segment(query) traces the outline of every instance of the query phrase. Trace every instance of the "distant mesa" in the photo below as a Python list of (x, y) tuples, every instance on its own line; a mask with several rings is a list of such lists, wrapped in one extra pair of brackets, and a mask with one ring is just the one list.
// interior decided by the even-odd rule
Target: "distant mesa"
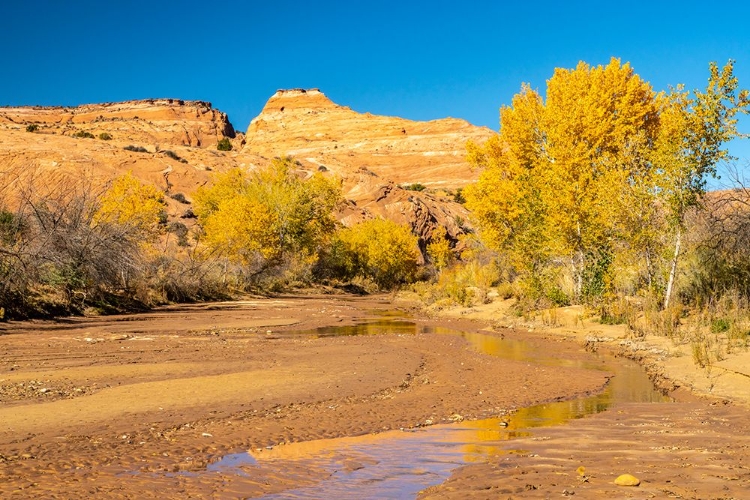
[(97, 136), (105, 132), (115, 139), (124, 138), (142, 143), (182, 145), (196, 147), (206, 147), (214, 145), (225, 137), (232, 139), (237, 135), (226, 114), (213, 108), (212, 103), (205, 101), (194, 101), (171, 98), (160, 98), (90, 104), (69, 107), (55, 106), (0, 107), (0, 126), (11, 127), (26, 124), (36, 124), (40, 133), (72, 136), (78, 132), (87, 132)]

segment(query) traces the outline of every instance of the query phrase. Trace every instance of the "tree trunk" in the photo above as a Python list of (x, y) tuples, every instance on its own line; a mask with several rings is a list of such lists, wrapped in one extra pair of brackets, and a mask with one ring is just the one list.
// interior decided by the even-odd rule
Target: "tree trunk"
[(665, 297), (664, 304), (664, 309), (667, 309), (669, 306), (674, 283), (680, 250), (681, 244), (681, 228), (678, 227), (676, 236), (675, 245), (675, 249), (672, 261), (671, 266)]
[(577, 247), (578, 245), (577, 254), (578, 262), (575, 266), (577, 275), (575, 278), (575, 291), (574, 291), (576, 303), (580, 303), (582, 294), (584, 265), (584, 256), (583, 251), (581, 248), (581, 225), (579, 220), (577, 226), (577, 234), (578, 238)]

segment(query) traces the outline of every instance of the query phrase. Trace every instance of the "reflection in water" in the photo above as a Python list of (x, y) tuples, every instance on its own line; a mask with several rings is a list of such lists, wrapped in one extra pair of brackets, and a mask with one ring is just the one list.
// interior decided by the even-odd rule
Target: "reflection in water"
[(394, 319), (386, 319), (346, 326), (336, 326), (322, 327), (314, 329), (291, 332), (287, 332), (286, 335), (295, 336), (331, 337), (334, 336), (354, 336), (369, 335), (392, 334), (414, 334), (425, 331), (424, 327), (420, 327), (413, 322)]
[(313, 464), (331, 471), (331, 476), (314, 487), (288, 491), (268, 498), (348, 498), (356, 491), (356, 498), (414, 498), (423, 488), (443, 482), (456, 467), (469, 463), (486, 461), (490, 457), (518, 453), (509, 441), (531, 435), (533, 428), (562, 425), (570, 420), (601, 412), (619, 402), (665, 402), (669, 399), (657, 392), (643, 370), (634, 362), (601, 358), (599, 363), (550, 358), (539, 358), (531, 345), (523, 341), (507, 340), (487, 334), (454, 331), (446, 328), (421, 326), (409, 321), (381, 320), (352, 326), (322, 328), (293, 334), (317, 336), (431, 333), (456, 335), (464, 338), (477, 350), (488, 355), (552, 366), (573, 366), (592, 369), (604, 369), (615, 373), (605, 391), (598, 395), (567, 401), (543, 404), (521, 409), (509, 417), (434, 426), (408, 431), (391, 431), (378, 434), (286, 444), (271, 449), (228, 455), (210, 466), (208, 470), (249, 474), (257, 467), (274, 467), (275, 463)]

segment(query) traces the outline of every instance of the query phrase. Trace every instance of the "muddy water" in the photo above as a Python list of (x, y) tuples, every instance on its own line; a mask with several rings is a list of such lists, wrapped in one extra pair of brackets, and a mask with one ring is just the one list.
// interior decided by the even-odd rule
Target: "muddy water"
[(331, 475), (313, 487), (291, 490), (266, 498), (414, 498), (422, 489), (444, 482), (454, 469), (463, 465), (484, 461), (488, 458), (524, 452), (513, 445), (514, 438), (533, 435), (536, 428), (563, 425), (570, 420), (601, 412), (619, 403), (632, 402), (667, 402), (666, 398), (656, 391), (648, 378), (638, 365), (632, 362), (603, 357), (587, 362), (553, 358), (537, 358), (532, 346), (524, 342), (508, 340), (489, 335), (421, 326), (412, 322), (396, 319), (381, 320), (347, 327), (329, 327), (292, 334), (317, 336), (430, 333), (463, 337), (473, 348), (488, 355), (550, 366), (571, 366), (607, 370), (615, 374), (604, 392), (594, 396), (524, 408), (506, 417), (434, 426), (355, 437), (311, 441), (281, 445), (273, 448), (228, 455), (208, 467), (208, 471), (252, 475), (254, 469), (283, 467), (288, 470), (303, 470), (307, 467), (326, 470)]

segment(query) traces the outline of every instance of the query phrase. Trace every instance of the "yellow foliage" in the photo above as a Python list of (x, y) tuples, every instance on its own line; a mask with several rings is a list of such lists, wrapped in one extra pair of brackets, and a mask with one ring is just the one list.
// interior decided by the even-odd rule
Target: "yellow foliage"
[(266, 168), (249, 173), (237, 168), (215, 176), (211, 186), (199, 189), (195, 194), (195, 210), (205, 233), (205, 242), (231, 260), (247, 266), (265, 262), (278, 262), (286, 254), (306, 255), (308, 259), (315, 254), (322, 243), (334, 232), (336, 225), (333, 212), (340, 200), (340, 182), (326, 178), (317, 173), (305, 181), (296, 173), (294, 160), (289, 157), (276, 159)]
[(431, 242), (427, 246), (427, 254), (438, 272), (447, 267), (452, 261), (454, 256), (450, 245), (450, 241), (446, 238), (447, 232), (444, 226), (439, 226), (432, 234)]
[(219, 249), (233, 260), (246, 264), (252, 263), (256, 252), (266, 259), (270, 259), (281, 250), (281, 245), (277, 234), (273, 229), (277, 224), (277, 216), (269, 210), (267, 206), (248, 197), (234, 196), (220, 201), (215, 212), (203, 221), (203, 226), (206, 236), (205, 242), (210, 246)]
[(115, 180), (101, 198), (99, 207), (93, 218), (93, 224), (117, 224), (134, 226), (144, 234), (155, 235), (163, 215), (164, 207), (164, 202), (162, 193), (152, 185), (143, 184), (129, 172)]
[(411, 281), (414, 277), (421, 259), (417, 237), (413, 235), (408, 227), (386, 219), (377, 219), (366, 220), (352, 227), (343, 229), (339, 232), (336, 244), (342, 247), (339, 258), (343, 260), (343, 265), (350, 275), (359, 275), (372, 278), (380, 287), (389, 288), (399, 283)]
[(608, 246), (619, 230), (621, 193), (633, 185), (632, 179), (643, 175), (650, 170), (642, 150), (653, 140), (658, 122), (658, 104), (650, 85), (635, 75), (629, 65), (613, 58), (607, 66), (591, 67), (582, 62), (573, 70), (557, 69), (547, 84), (546, 100), (525, 84), (510, 106), (501, 108), (501, 133), (481, 147), (469, 145), (469, 159), (482, 170), (478, 183), (465, 189), (467, 205), (479, 222), (484, 239), (495, 248), (507, 251), (513, 264), (528, 273), (533, 273), (556, 257), (562, 256), (573, 269), (577, 282), (577, 295), (581, 293), (582, 279), (589, 256)]

